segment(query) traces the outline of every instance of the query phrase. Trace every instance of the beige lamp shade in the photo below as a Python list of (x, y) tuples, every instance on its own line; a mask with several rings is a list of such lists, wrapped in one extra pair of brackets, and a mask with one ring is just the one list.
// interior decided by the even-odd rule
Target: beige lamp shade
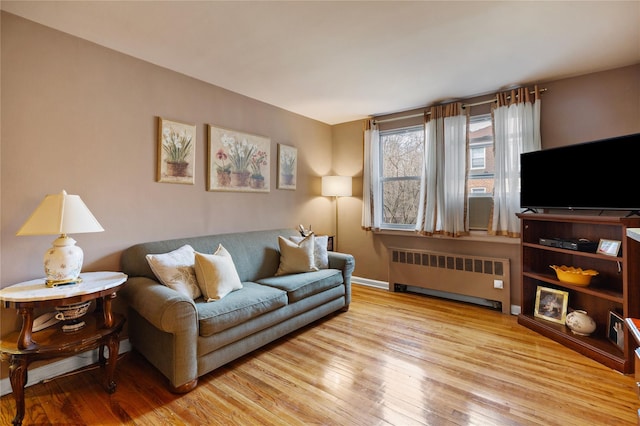
[(350, 197), (352, 194), (352, 178), (349, 176), (324, 176), (322, 179), (322, 195), (335, 197), (336, 206), (335, 207), (335, 229), (334, 250), (337, 250), (338, 246), (338, 228), (339, 230), (338, 221), (339, 216), (338, 213), (338, 197)]
[(346, 196), (352, 196), (352, 178), (349, 176), (323, 176), (322, 179), (322, 196), (333, 196), (337, 197)]
[(17, 233), (17, 235), (60, 235), (44, 255), (45, 283), (50, 287), (67, 284), (75, 284), (82, 281), (79, 277), (83, 262), (83, 252), (67, 234), (78, 233), (98, 232), (105, 231), (78, 195), (70, 195), (63, 191), (59, 194), (47, 195), (44, 199)]
[(45, 198), (19, 230), (16, 235), (49, 235), (100, 232), (105, 231), (78, 195), (69, 195), (63, 190), (60, 194), (47, 195)]

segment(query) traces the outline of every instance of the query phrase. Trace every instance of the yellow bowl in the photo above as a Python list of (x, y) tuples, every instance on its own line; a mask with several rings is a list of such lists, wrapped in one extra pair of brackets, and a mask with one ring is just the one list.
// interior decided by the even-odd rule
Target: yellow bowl
[(551, 268), (555, 270), (557, 277), (559, 281), (579, 286), (589, 286), (592, 276), (598, 275), (598, 272), (592, 269), (584, 270), (580, 268), (568, 267), (564, 265), (560, 266), (550, 265)]

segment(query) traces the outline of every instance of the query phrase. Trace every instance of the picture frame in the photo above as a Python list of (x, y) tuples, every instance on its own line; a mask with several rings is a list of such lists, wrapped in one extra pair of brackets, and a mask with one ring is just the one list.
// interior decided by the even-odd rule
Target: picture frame
[(607, 331), (607, 338), (619, 348), (624, 351), (624, 319), (614, 311), (609, 311)]
[(261, 192), (266, 193), (270, 192), (270, 175), (271, 165), (270, 161), (271, 143), (270, 138), (209, 125), (208, 130), (208, 168), (207, 191)]
[(189, 184), (193, 185), (194, 183), (196, 152), (196, 125), (162, 118), (158, 116), (157, 167), (157, 182), (168, 183)]
[(334, 251), (334, 236), (330, 235), (328, 236), (327, 247), (327, 251)]
[(621, 241), (612, 240), (604, 239), (600, 239), (598, 247), (596, 253), (605, 255), (617, 257), (620, 251)]
[(569, 292), (541, 286), (537, 286), (534, 314), (535, 318), (538, 318), (564, 325), (566, 320)]
[(281, 144), (278, 144), (278, 163), (277, 186), (278, 189), (295, 190), (297, 183), (297, 148)]

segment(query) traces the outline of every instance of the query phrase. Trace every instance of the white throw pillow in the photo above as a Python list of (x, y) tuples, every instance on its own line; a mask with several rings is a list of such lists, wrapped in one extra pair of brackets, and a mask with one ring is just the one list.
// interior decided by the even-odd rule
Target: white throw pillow
[(220, 244), (214, 254), (209, 254), (195, 253), (195, 271), (198, 283), (205, 299), (208, 302), (219, 300), (231, 292), (243, 287), (230, 253)]
[[(328, 243), (328, 236), (324, 235), (322, 236), (315, 236), (314, 251), (314, 256), (315, 266), (319, 269), (327, 269), (329, 264), (328, 257), (328, 251), (327, 247)], [(305, 237), (299, 236), (293, 236), (289, 238), (292, 241), (299, 244)]]
[(281, 236), (278, 237), (280, 252), (280, 264), (276, 276), (305, 272), (316, 271), (319, 269), (315, 266), (314, 253), (314, 247), (315, 239), (312, 233), (299, 243), (294, 242)]
[(197, 282), (194, 269), (195, 253), (194, 249), (189, 245), (185, 245), (169, 253), (159, 254), (150, 254), (146, 255), (146, 259), (155, 275), (162, 284), (187, 296), (193, 299), (200, 297), (201, 292)]

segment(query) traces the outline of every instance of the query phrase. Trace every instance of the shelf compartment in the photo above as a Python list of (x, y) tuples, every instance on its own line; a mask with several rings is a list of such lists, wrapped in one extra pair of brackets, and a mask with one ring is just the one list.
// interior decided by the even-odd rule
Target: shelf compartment
[(53, 357), (56, 357), (63, 353), (81, 352), (85, 350), (112, 333), (121, 328), (124, 322), (124, 317), (119, 314), (114, 314), (114, 327), (104, 327), (104, 320), (101, 312), (97, 313), (93, 312), (86, 315), (81, 318), (87, 324), (82, 328), (73, 332), (66, 332), (62, 331), (62, 324), (60, 323), (32, 334), (33, 340), (37, 345), (35, 347), (27, 349), (18, 349), (17, 344), (19, 332), (12, 332), (5, 336), (0, 341), (0, 347), (4, 353), (19, 354), (37, 353), (41, 355), (49, 354)]
[(596, 334), (589, 336), (580, 336), (573, 333), (565, 326), (536, 318), (533, 315), (521, 314), (518, 317), (518, 323), (527, 327), (566, 346), (611, 368), (620, 371), (630, 371), (632, 368), (631, 362), (625, 358), (623, 351), (602, 336), (605, 331), (597, 329)]
[(539, 274), (530, 272), (523, 272), (523, 276), (527, 277), (550, 284), (555, 288), (562, 289), (592, 295), (612, 302), (621, 304), (624, 302), (623, 293), (620, 291), (613, 290), (606, 288), (598, 287), (592, 284), (588, 286), (577, 286), (557, 280), (556, 276), (554, 275)]
[(575, 256), (581, 256), (587, 258), (592, 258), (605, 261), (616, 262), (622, 262), (623, 259), (622, 256), (609, 256), (597, 253), (574, 250), (565, 249), (556, 247), (547, 246), (536, 243), (523, 242), (521, 246), (540, 250), (544, 250), (552, 252), (562, 253)]
[(583, 269), (593, 269), (598, 271), (598, 275), (594, 276), (589, 287), (601, 289), (604, 292), (608, 291), (614, 294), (623, 292), (624, 272), (625, 266), (622, 261), (615, 258), (608, 259), (604, 256), (591, 254), (587, 256), (572, 251), (559, 249), (553, 250), (541, 249), (540, 246), (523, 246), (522, 249), (523, 258), (528, 260), (523, 265), (523, 273), (539, 275), (544, 280), (552, 279), (560, 285), (572, 286), (568, 284), (558, 281), (554, 271), (550, 267), (551, 265), (579, 267)]

